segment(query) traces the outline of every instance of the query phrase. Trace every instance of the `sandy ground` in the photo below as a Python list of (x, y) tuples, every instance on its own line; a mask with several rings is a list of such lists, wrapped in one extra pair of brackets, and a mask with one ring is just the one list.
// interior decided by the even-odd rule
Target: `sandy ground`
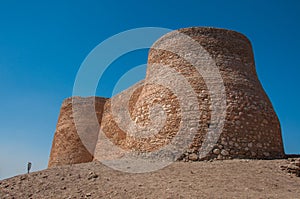
[(165, 168), (152, 173), (135, 174), (125, 173), (113, 170), (97, 162), (87, 163), (53, 168), (29, 174), (21, 175), (0, 181), (0, 198), (98, 198), (205, 198), (300, 198), (300, 178), (281, 169), (280, 166), (288, 164), (288, 160), (285, 159), (281, 160), (233, 160), (206, 162), (176, 162)]

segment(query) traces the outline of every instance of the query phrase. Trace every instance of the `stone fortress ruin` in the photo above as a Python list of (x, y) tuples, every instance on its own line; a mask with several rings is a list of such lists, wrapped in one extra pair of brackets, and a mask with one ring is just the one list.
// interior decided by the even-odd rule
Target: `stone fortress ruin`
[[(251, 43), (245, 36), (237, 32), (223, 29), (195, 27), (182, 29), (168, 33), (155, 42), (149, 52), (146, 79), (112, 98), (90, 97), (85, 98), (77, 97), (68, 98), (62, 104), (49, 160), (49, 167), (87, 162), (102, 158), (118, 157), (118, 151), (113, 150), (111, 146), (116, 146), (124, 151), (135, 151), (143, 153), (153, 152), (175, 141), (175, 145), (180, 142), (187, 143), (186, 147), (179, 151), (175, 156), (178, 161), (196, 161), (214, 159), (230, 159), (234, 158), (267, 159), (281, 158), (285, 157), (279, 121), (270, 101), (257, 77)], [(201, 46), (210, 57), (204, 56), (197, 46)], [(224, 88), (224, 96), (213, 92), (212, 88), (221, 92)], [(197, 68), (199, 64), (206, 72), (200, 74)], [(191, 38), (195, 43), (190, 43), (181, 35)], [(212, 63), (216, 66), (217, 71), (209, 68)], [(213, 79), (217, 76), (216, 71), (222, 79)], [(109, 143), (103, 142), (103, 135)], [(134, 125), (140, 126), (135, 129)]]

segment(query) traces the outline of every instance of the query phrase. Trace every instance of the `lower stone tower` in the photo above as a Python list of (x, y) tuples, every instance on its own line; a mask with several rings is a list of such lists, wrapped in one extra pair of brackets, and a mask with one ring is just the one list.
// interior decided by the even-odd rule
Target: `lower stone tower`
[[(83, 98), (77, 97), (67, 98), (62, 104), (54, 137), (51, 150), (48, 166), (49, 167), (74, 164), (78, 163), (91, 162), (93, 159), (93, 153), (96, 143), (98, 135), (99, 127), (103, 113), (103, 109), (106, 99), (98, 97)], [(93, 121), (86, 113), (96, 108), (96, 115), (98, 123), (93, 122)], [(90, 145), (85, 144), (84, 140), (88, 140), (86, 139), (82, 135), (78, 134), (78, 130), (85, 132), (85, 135), (89, 136)], [(83, 116), (75, 122), (74, 118), (80, 118), (75, 116), (79, 114)]]

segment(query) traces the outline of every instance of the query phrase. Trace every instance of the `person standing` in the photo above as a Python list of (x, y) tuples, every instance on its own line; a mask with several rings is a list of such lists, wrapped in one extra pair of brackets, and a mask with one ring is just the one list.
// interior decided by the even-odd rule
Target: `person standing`
[(32, 164), (31, 162), (28, 162), (27, 167), (27, 174), (29, 174)]

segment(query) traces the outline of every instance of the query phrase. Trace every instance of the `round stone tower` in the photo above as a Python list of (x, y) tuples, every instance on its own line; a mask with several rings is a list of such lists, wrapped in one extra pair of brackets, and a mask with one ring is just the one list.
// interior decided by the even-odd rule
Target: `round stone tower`
[[(201, 114), (199, 122), (200, 128), (196, 135), (194, 142), (190, 149), (181, 158), (186, 160), (191, 159), (196, 160), (200, 158), (206, 159), (219, 158), (217, 159), (238, 158), (258, 158), (267, 159), (284, 157), (284, 152), (280, 124), (272, 105), (257, 76), (255, 66), (253, 53), (250, 41), (243, 35), (237, 32), (223, 29), (194, 27), (196, 28), (185, 28), (169, 33), (158, 40), (150, 51), (148, 60), (149, 66), (147, 75), (145, 82), (149, 79), (155, 79), (162, 78), (157, 76), (159, 68), (153, 69), (150, 67), (155, 63), (162, 63), (171, 67), (184, 76), (192, 87), (198, 97), (199, 107)], [(207, 52), (214, 61), (221, 75), (225, 90), (226, 100), (226, 115), (223, 128), (219, 138), (205, 158), (199, 156), (201, 146), (210, 125), (214, 125), (212, 119), (211, 97), (209, 92), (208, 85), (204, 78), (195, 70), (195, 66), (189, 60), (178, 54), (176, 49), (187, 49), (196, 55), (198, 54), (193, 51), (198, 49), (184, 40), (181, 34), (187, 35), (200, 44)], [(193, 59), (199, 60), (203, 59), (202, 64), (205, 64), (207, 57), (200, 54)], [(188, 50), (183, 50), (183, 54), (187, 51)]]
[[(237, 32), (223, 29), (211, 28), (201, 28), (197, 27), (180, 29), (167, 34), (154, 43), (149, 53), (146, 77), (142, 85), (133, 87), (114, 97), (106, 105), (101, 126), (101, 130), (111, 142), (126, 151), (151, 152), (159, 150), (174, 141), (179, 133), (186, 134), (194, 133), (193, 140), (186, 151), (178, 158), (185, 161), (190, 160), (244, 158), (259, 158), (263, 159), (280, 158), (284, 156), (284, 152), (279, 121), (270, 101), (258, 79), (255, 68), (253, 53), (250, 41), (243, 35)], [(223, 88), (223, 96), (215, 97), (218, 93), (210, 91), (218, 86)], [(105, 156), (107, 150), (99, 149), (105, 144), (101, 143), (95, 148), (104, 153), (96, 155), (100, 159)], [(151, 108), (157, 105), (161, 106), (164, 116), (161, 115), (159, 110), (151, 113)], [(129, 119), (122, 114), (125, 106), (129, 106)], [(183, 135), (174, 142), (188, 142), (188, 138)], [(136, 124), (142, 127), (136, 132), (132, 132)], [(129, 102), (123, 102), (128, 96), (130, 95)], [(111, 101), (116, 110), (111, 110)], [(118, 112), (124, 116), (118, 118)], [(156, 125), (164, 120), (162, 125)], [(129, 124), (134, 121), (133, 125)]]

